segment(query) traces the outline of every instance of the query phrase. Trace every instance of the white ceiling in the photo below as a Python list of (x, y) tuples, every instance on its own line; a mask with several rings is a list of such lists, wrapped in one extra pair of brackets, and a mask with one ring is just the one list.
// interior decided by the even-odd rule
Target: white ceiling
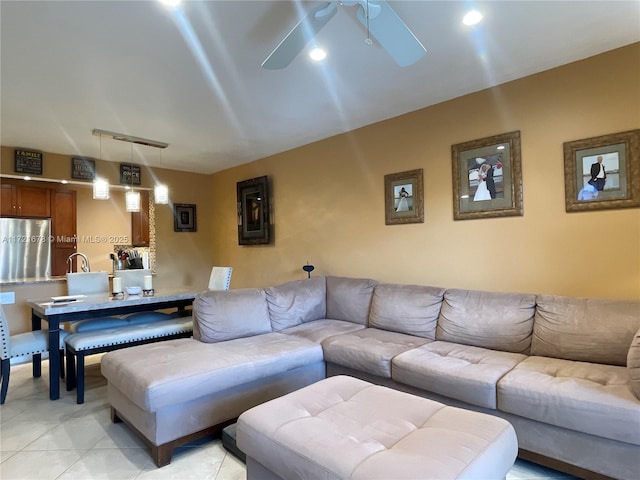
[[(285, 70), (262, 70), (261, 63), (303, 14), (323, 2), (257, 1), (186, 1), (179, 10), (171, 10), (156, 1), (4, 1), (0, 3), (1, 31), (1, 145), (119, 161), (131, 161), (130, 144), (106, 139), (101, 140), (90, 132), (96, 128), (170, 143), (166, 150), (134, 146), (133, 162), (202, 173), (211, 173), (547, 69), (640, 41), (640, 1), (389, 1), (392, 6), (427, 49), (427, 55), (411, 67), (399, 68), (379, 45), (365, 45), (366, 32), (355, 17), (355, 7), (341, 7), (316, 39), (330, 52), (324, 64), (313, 63), (302, 53)], [(460, 21), (470, 4), (484, 14), (483, 23), (467, 28)]]

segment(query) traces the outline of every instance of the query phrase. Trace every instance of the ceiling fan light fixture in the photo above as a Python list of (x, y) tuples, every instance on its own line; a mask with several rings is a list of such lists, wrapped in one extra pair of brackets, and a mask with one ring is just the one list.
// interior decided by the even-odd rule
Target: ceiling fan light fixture
[(468, 26), (472, 26), (477, 24), (482, 20), (483, 16), (479, 11), (475, 10), (471, 10), (465, 14), (462, 21), (463, 23), (464, 24)]
[(321, 48), (317, 47), (315, 48), (314, 48), (309, 52), (309, 56), (312, 60), (317, 61), (321, 61), (325, 59), (327, 55), (325, 50)]

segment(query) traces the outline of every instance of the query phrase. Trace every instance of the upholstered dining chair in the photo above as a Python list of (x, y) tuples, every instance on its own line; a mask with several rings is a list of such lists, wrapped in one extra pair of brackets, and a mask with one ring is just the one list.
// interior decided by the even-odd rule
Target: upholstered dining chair
[[(108, 273), (103, 270), (98, 272), (86, 272), (66, 273), (68, 295), (86, 295), (100, 293), (108, 293), (110, 290)], [(70, 328), (71, 332), (76, 332), (116, 327), (126, 325), (127, 321), (115, 316), (109, 316), (105, 317), (93, 318), (71, 323)]]
[[(10, 363), (12, 358), (25, 357), (31, 355), (40, 355), (48, 351), (48, 330), (42, 330), (10, 335), (7, 318), (3, 309), (0, 306), (0, 342), (1, 376), (2, 378), (0, 390), (0, 404), (5, 404), (10, 376)], [(60, 330), (60, 344), (59, 346), (61, 378), (64, 378), (64, 340), (68, 333)], [(41, 376), (37, 372), (34, 364), (34, 377)]]
[(98, 272), (87, 272), (67, 273), (66, 275), (68, 295), (74, 295), (89, 294), (109, 292), (109, 284), (108, 273), (104, 271), (100, 271)]
[(231, 267), (214, 266), (211, 272), (208, 287), (209, 290), (229, 290), (230, 284), (233, 268)]

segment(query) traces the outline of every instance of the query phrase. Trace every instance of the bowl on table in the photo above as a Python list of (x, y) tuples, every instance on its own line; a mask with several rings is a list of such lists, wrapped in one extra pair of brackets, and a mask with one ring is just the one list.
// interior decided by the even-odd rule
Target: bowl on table
[(139, 286), (130, 286), (125, 288), (127, 294), (132, 295), (137, 295), (141, 294), (142, 290), (143, 289)]

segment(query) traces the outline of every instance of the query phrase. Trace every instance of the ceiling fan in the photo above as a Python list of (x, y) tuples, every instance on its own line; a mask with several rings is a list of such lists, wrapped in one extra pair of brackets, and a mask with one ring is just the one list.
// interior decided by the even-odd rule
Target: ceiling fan
[(324, 4), (308, 13), (284, 38), (262, 64), (263, 68), (274, 70), (286, 68), (291, 62), (329, 21), (336, 14), (339, 5), (348, 6), (354, 6), (358, 4), (357, 18), (367, 29), (367, 44), (372, 44), (369, 34), (371, 34), (389, 54), (399, 66), (406, 67), (418, 61), (427, 51), (424, 47), (393, 9), (383, 0), (375, 1), (359, 0), (357, 1), (332, 1)]

